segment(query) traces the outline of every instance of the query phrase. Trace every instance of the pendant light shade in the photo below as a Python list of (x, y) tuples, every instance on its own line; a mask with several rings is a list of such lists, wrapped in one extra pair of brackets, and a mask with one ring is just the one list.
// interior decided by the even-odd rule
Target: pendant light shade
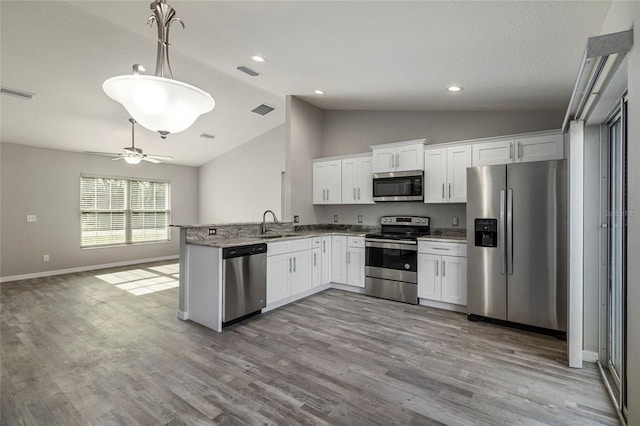
[(103, 82), (103, 89), (110, 98), (122, 104), (132, 118), (145, 128), (158, 132), (164, 140), (169, 133), (176, 133), (184, 130), (191, 126), (199, 116), (212, 110), (216, 104), (210, 94), (198, 88), (186, 83), (174, 80), (169, 60), (169, 44), (168, 35), (171, 24), (177, 21), (184, 27), (183, 22), (175, 16), (175, 10), (163, 0), (156, 0), (149, 6), (154, 13), (148, 19), (149, 27), (155, 22), (158, 28), (158, 36), (157, 55), (155, 76), (140, 75), (138, 71), (144, 71), (143, 67), (137, 64), (133, 66), (133, 74), (113, 77)]
[(104, 82), (103, 89), (107, 95), (124, 106), (127, 111), (139, 124), (148, 129), (156, 131), (165, 136), (169, 133), (177, 133), (190, 127), (201, 114), (211, 111), (216, 104), (210, 94), (194, 86), (178, 81), (167, 78), (134, 74), (112, 77)]

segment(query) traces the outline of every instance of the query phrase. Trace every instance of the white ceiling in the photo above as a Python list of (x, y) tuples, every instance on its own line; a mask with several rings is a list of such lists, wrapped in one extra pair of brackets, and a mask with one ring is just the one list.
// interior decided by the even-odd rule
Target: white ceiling
[[(171, 60), (174, 77), (210, 92), (216, 101), (216, 109), (198, 119), (192, 128), (162, 141), (157, 134), (139, 127), (135, 141), (146, 153), (173, 156), (176, 164), (198, 166), (285, 122), (285, 95), (296, 95), (324, 109), (464, 111), (566, 110), (587, 38), (599, 34), (610, 2), (538, 1), (475, 2), (387, 1), (169, 1), (186, 25), (185, 31), (176, 25), (171, 30)], [(112, 76), (130, 73), (133, 63), (142, 63), (151, 75), (155, 67), (156, 29), (146, 27), (150, 0), (122, 1), (4, 1), (0, 2), (1, 26), (1, 86), (37, 93), (33, 101), (1, 95), (1, 141), (73, 151), (114, 151), (131, 144), (127, 112), (103, 93), (102, 82)], [(263, 118), (248, 111), (263, 102), (277, 109)], [(253, 78), (235, 71), (235, 66), (244, 64), (264, 74)], [(451, 84), (463, 85), (464, 91), (453, 95), (445, 90)], [(249, 56), (259, 53), (267, 58), (266, 63), (254, 63)], [(203, 132), (217, 135), (214, 141), (198, 137)], [(327, 91), (325, 96), (313, 95), (315, 88)]]

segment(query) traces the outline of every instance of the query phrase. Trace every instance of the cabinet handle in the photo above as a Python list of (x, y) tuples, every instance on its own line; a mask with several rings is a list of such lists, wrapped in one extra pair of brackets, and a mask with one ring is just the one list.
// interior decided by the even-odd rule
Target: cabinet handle
[(446, 275), (446, 263), (443, 259), (442, 264), (442, 277), (444, 278)]
[(510, 157), (508, 158), (513, 159), (513, 142), (510, 142)]
[(327, 191), (327, 201), (328, 201), (330, 200), (329, 189), (325, 190)]
[(351, 252), (347, 251), (347, 264), (350, 264), (350, 253)]
[(314, 267), (317, 266), (317, 255), (315, 252), (313, 255), (314, 262), (313, 265)]
[(353, 197), (355, 201), (357, 198), (356, 193), (356, 189), (354, 186), (353, 191)]
[(358, 198), (357, 196), (358, 200), (362, 199), (361, 198), (361, 190), (359, 186), (357, 189)]
[(522, 146), (520, 141), (518, 141), (517, 144), (518, 154), (518, 158), (521, 159), (523, 154), (522, 153)]
[(399, 161), (399, 154), (396, 154), (396, 167), (399, 167), (400, 166)]
[(443, 201), (445, 197), (445, 185), (446, 184), (442, 183), (442, 197)]
[(451, 183), (449, 183), (448, 186), (448, 198), (451, 199)]
[(296, 272), (296, 257), (294, 257), (293, 260), (293, 272)]
[(322, 241), (323, 245), (323, 253), (327, 254), (326, 253), (326, 240), (324, 240)]
[(391, 159), (390, 157), (391, 161), (391, 168), (393, 169), (395, 166), (395, 155), (392, 154)]
[(289, 273), (293, 272), (292, 271), (292, 258), (289, 258)]
[(435, 264), (436, 268), (435, 275), (436, 277), (439, 276), (439, 261), (436, 261)]
[(327, 200), (326, 199), (326, 189), (323, 189), (323, 201)]

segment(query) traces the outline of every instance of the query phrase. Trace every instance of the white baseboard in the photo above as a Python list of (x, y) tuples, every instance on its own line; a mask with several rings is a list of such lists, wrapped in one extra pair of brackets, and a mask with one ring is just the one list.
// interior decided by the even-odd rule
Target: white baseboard
[(81, 267), (71, 268), (26, 274), (0, 277), (0, 283), (36, 278), (80, 272), (110, 268), (115, 267), (125, 266), (151, 262), (170, 260), (174, 259), (178, 259), (179, 255), (169, 255), (171, 256), (166, 256), (144, 259), (131, 260), (107, 264), (83, 266)]
[(177, 312), (177, 318), (181, 320), (188, 320), (189, 318), (188, 312), (183, 311), (179, 310)]
[(467, 314), (468, 313), (467, 306), (453, 304), (451, 303), (429, 300), (430, 299), (419, 298), (419, 305), (431, 307), (451, 311)]
[(596, 352), (584, 350), (583, 349), (582, 354), (583, 361), (592, 363), (596, 363), (597, 362), (599, 358), (599, 354)]
[(265, 313), (288, 304), (320, 292), (325, 290), (329, 288), (329, 284), (325, 284), (320, 286), (312, 288), (304, 292), (291, 296), (268, 305), (262, 309), (262, 313)]

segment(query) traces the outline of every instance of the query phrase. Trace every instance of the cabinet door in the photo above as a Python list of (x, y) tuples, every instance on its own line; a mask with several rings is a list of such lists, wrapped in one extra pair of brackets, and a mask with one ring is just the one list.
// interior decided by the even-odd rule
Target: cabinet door
[(348, 260), (347, 269), (348, 276), (347, 283), (350, 285), (365, 288), (365, 248), (359, 248), (349, 247), (347, 259)]
[(424, 199), (424, 203), (438, 203), (445, 202), (446, 198), (445, 189), (446, 183), (447, 149), (429, 149), (424, 151), (424, 181), (423, 185), (425, 194)]
[(290, 267), (292, 267), (292, 260), (290, 254), (280, 254), (282, 255), (269, 256), (267, 259), (267, 305), (278, 301), (290, 296), (291, 295), (290, 286)]
[(473, 154), (472, 163), (473, 166), (492, 165), (514, 163), (514, 141), (498, 141), (496, 142), (487, 142), (474, 144), (472, 150)]
[(448, 148), (447, 153), (447, 199), (449, 202), (462, 203), (466, 203), (467, 199), (466, 183), (467, 175), (466, 169), (471, 166), (471, 146), (467, 145)]
[(441, 291), (441, 282), (440, 269), (441, 256), (425, 254), (418, 254), (418, 270), (417, 274), (418, 280), (418, 297), (433, 300), (440, 301), (442, 296)]
[(354, 158), (342, 160), (342, 204), (354, 204), (358, 203), (358, 195), (357, 191), (358, 187), (359, 169), (359, 159)]
[(403, 146), (399, 146), (397, 149), (396, 171), (424, 170), (424, 144), (420, 143), (418, 144), (414, 144)]
[(292, 267), (291, 282), (291, 294), (294, 295), (304, 292), (312, 288), (312, 255), (311, 250), (307, 250), (303, 251), (299, 251), (291, 254), (293, 263)]
[(564, 143), (562, 134), (558, 134), (556, 135), (542, 136), (520, 139), (516, 141), (516, 162), (523, 162), (540, 161), (560, 159), (564, 159)]
[(326, 179), (326, 174), (327, 166), (326, 162), (318, 162), (313, 164), (313, 204), (326, 204), (326, 187), (325, 183)]
[(327, 192), (327, 204), (342, 204), (342, 186), (341, 182), (342, 178), (342, 160), (336, 160), (327, 162), (327, 170), (325, 183)]
[(467, 302), (467, 259), (460, 257), (442, 256), (442, 301), (445, 302), (466, 306)]
[(396, 148), (382, 148), (378, 149), (373, 149), (373, 173), (377, 173), (395, 171), (396, 157)]
[(321, 248), (321, 283), (324, 284), (330, 283), (332, 279), (332, 236), (326, 236), (322, 237)]
[(315, 248), (312, 250), (311, 265), (311, 284), (313, 288), (320, 286), (322, 283), (322, 263), (321, 248)]
[(366, 157), (359, 160), (357, 194), (357, 200), (359, 204), (373, 204), (372, 193), (373, 187), (372, 170), (373, 162), (372, 157)]
[(332, 236), (331, 249), (331, 281), (333, 282), (345, 284), (347, 283), (347, 236)]

